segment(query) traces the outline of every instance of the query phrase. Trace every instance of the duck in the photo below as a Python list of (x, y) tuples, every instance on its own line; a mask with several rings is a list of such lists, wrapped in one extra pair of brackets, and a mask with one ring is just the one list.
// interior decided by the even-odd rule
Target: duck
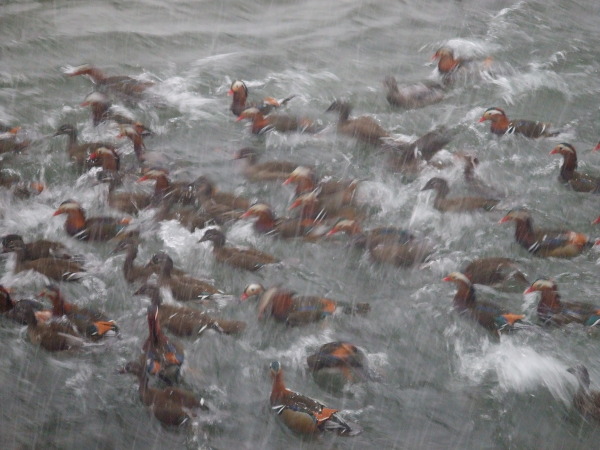
[(567, 302), (561, 301), (561, 297), (558, 291), (558, 286), (554, 281), (545, 279), (539, 279), (534, 282), (524, 292), (525, 295), (531, 293), (540, 292), (540, 298), (537, 308), (537, 315), (542, 324), (549, 326), (560, 326), (572, 323), (579, 323), (589, 327), (598, 326), (600, 323), (600, 306), (579, 302)]
[(254, 230), (259, 233), (286, 239), (302, 237), (308, 239), (315, 239), (320, 237), (324, 234), (321, 229), (322, 222), (317, 220), (297, 218), (280, 218), (276, 217), (270, 206), (263, 203), (258, 203), (253, 205), (245, 212), (239, 218), (244, 219), (255, 217), (257, 218), (253, 225)]
[(326, 407), (321, 403), (308, 397), (290, 390), (285, 387), (282, 368), (279, 361), (273, 361), (270, 365), (270, 370), (273, 383), (270, 398), (271, 408), (289, 429), (297, 433), (308, 435), (313, 435), (325, 431), (332, 431), (341, 436), (353, 436), (359, 434), (362, 430), (357, 426), (347, 422), (338, 415), (339, 410)]
[(109, 332), (118, 333), (119, 329), (114, 321), (108, 319), (104, 313), (96, 310), (77, 306), (65, 300), (57, 285), (47, 285), (39, 295), (43, 297), (49, 298), (53, 306), (52, 312), (54, 318), (59, 318), (64, 316), (73, 324), (80, 335), (84, 335), (92, 341), (96, 341), (108, 335)]
[(434, 202), (434, 207), (441, 212), (468, 212), (480, 210), (492, 211), (500, 201), (496, 199), (472, 196), (466, 197), (460, 197), (446, 198), (450, 191), (447, 181), (443, 178), (435, 177), (428, 181), (421, 191), (430, 190), (436, 190), (436, 195)]
[(123, 274), (126, 281), (131, 284), (140, 281), (144, 282), (156, 272), (156, 268), (151, 265), (139, 266), (134, 263), (135, 260), (138, 254), (139, 240), (139, 232), (135, 231), (136, 232), (129, 232), (127, 236), (118, 242), (115, 248), (111, 252), (112, 255), (120, 252), (125, 251), (126, 255), (123, 265)]
[(2, 237), (1, 241), (2, 245), (2, 253), (7, 253), (13, 251), (18, 248), (24, 248), (24, 257), (26, 261), (36, 260), (42, 258), (69, 259), (73, 259), (69, 252), (69, 249), (63, 244), (59, 242), (42, 239), (25, 244), (22, 236), (17, 234), (9, 234)]
[(204, 229), (211, 221), (221, 226), (231, 218), (224, 216), (213, 216), (209, 214), (193, 205), (182, 205), (175, 202), (164, 201), (158, 208), (157, 213), (153, 216), (154, 221), (159, 222), (167, 220), (176, 220), (189, 231), (193, 233), (195, 229)]
[(234, 247), (225, 246), (226, 240), (225, 235), (218, 229), (211, 228), (206, 231), (203, 236), (198, 242), (212, 241), (213, 245), (213, 254), (218, 262), (223, 263), (235, 268), (251, 271), (257, 271), (265, 265), (279, 263), (279, 259), (267, 253), (251, 248), (242, 249)]
[[(235, 116), (240, 116), (243, 111), (251, 107), (258, 106), (253, 103), (247, 105), (248, 89), (245, 83), (240, 80), (234, 80), (231, 85), (227, 95), (232, 96), (232, 102), (230, 109)], [(290, 100), (296, 96), (292, 95), (281, 100), (277, 100), (271, 97), (265, 98), (260, 106), (263, 109), (268, 113), (272, 109), (285, 105)]]
[(40, 273), (50, 279), (57, 281), (79, 281), (85, 274), (86, 270), (77, 262), (72, 259), (64, 259), (49, 257), (44, 257), (29, 261), (26, 257), (26, 247), (23, 241), (16, 240), (12, 240), (8, 251), (16, 253), (15, 273), (30, 270)]
[(48, 321), (52, 316), (52, 311), (45, 309), (44, 305), (36, 301), (28, 299), (21, 299), (17, 301), (13, 300), (9, 291), (4, 286), (0, 285), (0, 317), (5, 317), (17, 323), (25, 325), (27, 324), (26, 317), (28, 314), (27, 310), (32, 309), (37, 320), (37, 322), (42, 323)]
[(130, 117), (118, 113), (113, 110), (111, 103), (107, 96), (99, 92), (95, 91), (86, 96), (86, 97), (80, 106), (84, 107), (88, 106), (91, 108), (93, 125), (97, 127), (100, 123), (112, 121), (119, 125), (130, 125), (142, 131), (142, 134), (146, 135), (153, 134), (152, 131), (141, 123), (136, 121)]
[(156, 196), (146, 192), (118, 191), (117, 190), (122, 184), (122, 176), (115, 176), (103, 179), (108, 183), (107, 203), (110, 207), (126, 214), (135, 215), (141, 211), (152, 206), (156, 203)]
[(456, 152), (453, 156), (463, 164), (463, 176), (466, 184), (470, 192), (479, 196), (490, 198), (495, 198), (499, 199), (505, 197), (506, 195), (498, 189), (488, 184), (475, 173), (475, 170), (480, 163), (479, 159), (473, 155), (461, 152)]
[(243, 301), (255, 296), (259, 297), (258, 308), (258, 318), (263, 319), (270, 316), (276, 320), (290, 326), (296, 326), (319, 321), (338, 312), (342, 312), (346, 314), (359, 314), (364, 315), (370, 311), (370, 303), (360, 303), (352, 304), (314, 295), (306, 296), (298, 296), (292, 291), (275, 286), (265, 290), (260, 283), (250, 283), (244, 290), (240, 298)]
[(260, 109), (256, 107), (250, 107), (241, 112), (236, 121), (240, 121), (247, 119), (252, 120), (251, 131), (254, 134), (262, 134), (268, 131), (273, 130), (280, 132), (287, 132), (316, 133), (322, 130), (322, 127), (309, 118), (293, 116), (285, 114), (270, 114), (265, 116), (266, 113), (264, 109)]
[(4, 125), (0, 123), (0, 154), (8, 153), (13, 152), (20, 152), (26, 149), (31, 143), (29, 139), (19, 139), (18, 134), (22, 127), (9, 127)]
[(491, 57), (487, 57), (481, 62), (472, 59), (455, 57), (454, 50), (448, 47), (443, 46), (436, 51), (432, 58), (434, 61), (438, 60), (437, 67), (438, 71), (441, 75), (444, 86), (448, 86), (456, 81), (459, 75), (466, 76), (476, 71), (479, 72), (490, 68), (493, 60)]
[(509, 211), (500, 221), (499, 223), (515, 222), (515, 240), (530, 253), (539, 257), (548, 257), (571, 258), (580, 254), (585, 250), (590, 248), (596, 243), (585, 234), (567, 230), (543, 229), (536, 229), (533, 225), (533, 221), (529, 212), (524, 209), (518, 208)]
[(382, 144), (384, 139), (390, 136), (388, 132), (379, 125), (379, 123), (369, 116), (361, 116), (356, 118), (350, 119), (350, 114), (353, 107), (347, 102), (339, 100), (335, 100), (328, 108), (325, 112), (337, 111), (339, 114), (337, 129), (339, 133), (355, 138), (360, 141), (367, 144), (378, 146)]
[(144, 137), (152, 134), (140, 122), (136, 122), (131, 125), (120, 125), (119, 127), (120, 131), (116, 138), (127, 138), (131, 141), (135, 155), (139, 163), (147, 167), (155, 167), (160, 165), (164, 165), (167, 160), (163, 154), (156, 152), (148, 152), (144, 141)]
[(320, 196), (321, 190), (317, 189), (314, 191), (303, 193), (296, 197), (289, 207), (289, 211), (300, 207), (300, 218), (304, 219), (319, 220), (327, 219), (327, 220), (344, 218), (345, 219), (362, 219), (365, 215), (365, 209), (359, 205), (348, 204), (346, 200), (348, 198), (342, 191), (340, 196)]
[(459, 272), (453, 272), (441, 280), (447, 282), (454, 282), (457, 287), (457, 291), (454, 298), (453, 302), (455, 310), (461, 314), (471, 318), (494, 335), (498, 336), (500, 333), (513, 331), (523, 324), (524, 315), (514, 314), (503, 310), (493, 303), (477, 301), (476, 297), (475, 290), (470, 280), (463, 274)]
[(171, 203), (193, 204), (195, 200), (194, 187), (192, 183), (188, 182), (174, 182), (170, 180), (168, 176), (169, 172), (165, 169), (161, 169), (154, 168), (145, 171), (143, 175), (136, 180), (139, 183), (150, 180), (155, 181), (154, 198), (155, 203), (165, 200)]
[(178, 383), (180, 379), (180, 368), (184, 361), (184, 350), (180, 343), (168, 339), (161, 329), (159, 318), (159, 309), (157, 305), (153, 304), (147, 308), (147, 315), (149, 334), (142, 347), (142, 352), (139, 363), (144, 368), (148, 375), (155, 375), (166, 383), (172, 385)]
[(387, 161), (386, 168), (394, 172), (400, 172), (411, 173), (418, 172), (425, 163), (429, 164), (434, 156), (450, 142), (451, 142), (454, 132), (444, 126), (440, 126), (411, 142), (404, 142), (396, 140), (384, 142), (382, 147), (387, 154)]
[(74, 76), (84, 75), (88, 76), (98, 89), (115, 93), (128, 99), (132, 97), (138, 97), (155, 84), (150, 81), (143, 81), (127, 76), (107, 76), (98, 68), (90, 64), (85, 64), (73, 68), (65, 74), (71, 77)]
[(149, 386), (149, 381), (148, 376), (142, 365), (137, 362), (129, 362), (119, 371), (122, 373), (129, 373), (134, 374), (138, 378), (139, 386), (138, 390), (140, 400), (163, 425), (177, 427), (185, 426), (187, 424), (197, 416), (196, 411), (208, 411), (209, 409), (203, 397), (198, 398), (193, 392), (177, 387), (170, 386), (162, 388), (153, 387)]
[(392, 227), (380, 227), (365, 231), (362, 228), (359, 222), (355, 220), (341, 219), (328, 231), (327, 236), (332, 236), (339, 233), (345, 233), (353, 238), (351, 242), (354, 246), (363, 249), (368, 249), (380, 244), (388, 242), (396, 242), (404, 244), (416, 239), (409, 231)]
[(43, 322), (38, 319), (32, 305), (26, 304), (22, 311), (24, 321), (27, 326), (27, 335), (32, 344), (40, 346), (49, 352), (53, 352), (79, 349), (83, 347), (85, 342), (84, 340), (69, 322), (63, 321), (50, 320)]
[(559, 180), (565, 184), (568, 184), (574, 191), (581, 192), (587, 192), (600, 193), (600, 178), (591, 176), (577, 171), (577, 156), (575, 148), (571, 144), (565, 143), (560, 143), (550, 151), (550, 155), (560, 154), (563, 158), (563, 163), (560, 170)]
[(289, 176), (283, 183), (283, 185), (296, 184), (295, 197), (317, 190), (320, 199), (328, 203), (331, 202), (340, 204), (352, 204), (356, 195), (356, 191), (360, 184), (360, 180), (350, 179), (328, 179), (319, 180), (313, 168), (305, 166), (298, 166), (293, 170)]
[(87, 158), (86, 163), (88, 167), (101, 167), (103, 171), (113, 174), (116, 174), (120, 168), (120, 157), (114, 148), (102, 146), (94, 150)]
[[(365, 381), (369, 379), (368, 362), (364, 352), (355, 345), (350, 342), (344, 341), (336, 341), (323, 344), (315, 353), (307, 356), (307, 364), (311, 373), (318, 383), (322, 380), (328, 382), (328, 384), (336, 384), (353, 383)], [(339, 381), (343, 383), (336, 383)]]
[(151, 260), (151, 264), (159, 268), (158, 273), (159, 277), (158, 281), (159, 285), (170, 288), (175, 299), (182, 301), (190, 301), (222, 292), (207, 281), (200, 280), (185, 274), (181, 274), (177, 275), (173, 273), (173, 261), (169, 255), (164, 252), (159, 252), (154, 254)]
[(500, 136), (506, 134), (519, 134), (529, 138), (550, 137), (557, 136), (561, 132), (556, 130), (551, 130), (552, 125), (548, 123), (521, 119), (515, 120), (509, 120), (504, 110), (498, 107), (492, 107), (487, 109), (479, 120), (480, 124), (488, 120), (491, 122), (490, 131), (495, 134)]
[(87, 241), (105, 241), (114, 238), (126, 228), (131, 220), (127, 218), (122, 219), (111, 217), (97, 217), (87, 218), (83, 209), (80, 204), (73, 200), (66, 200), (60, 204), (59, 208), (54, 212), (53, 216), (67, 214), (67, 218), (65, 222), (65, 229), (68, 234), (80, 240)]
[(586, 367), (582, 365), (578, 365), (566, 370), (578, 379), (578, 389), (573, 399), (573, 404), (582, 416), (592, 419), (600, 423), (600, 392), (598, 391), (590, 390), (590, 378), (589, 373)]
[(258, 163), (258, 152), (255, 148), (249, 147), (245, 147), (237, 151), (234, 160), (246, 159), (247, 163), (243, 170), (243, 174), (248, 180), (253, 182), (262, 181), (285, 181), (290, 175), (300, 164), (286, 161), (270, 161)]
[(516, 282), (522, 284), (530, 284), (526, 277), (520, 269), (516, 261), (510, 258), (502, 257), (487, 257), (472, 260), (462, 269), (462, 273), (474, 284), (479, 284), (493, 286), (501, 286), (508, 282)]
[(105, 142), (91, 142), (79, 143), (77, 128), (71, 124), (62, 124), (52, 136), (59, 136), (64, 135), (68, 136), (66, 151), (70, 160), (74, 162), (78, 170), (83, 170), (90, 155), (100, 148), (104, 148), (115, 151), (115, 147), (110, 144)]
[(443, 86), (433, 81), (425, 81), (403, 86), (400, 89), (394, 76), (388, 76), (384, 79), (383, 84), (387, 91), (386, 99), (391, 106), (409, 109), (420, 108), (443, 101), (445, 94), (445, 90)]
[(159, 285), (144, 283), (133, 295), (144, 295), (149, 297), (152, 304), (158, 305), (158, 318), (163, 327), (175, 335), (181, 337), (198, 336), (208, 329), (224, 334), (238, 334), (242, 332), (246, 326), (245, 322), (232, 320), (215, 319), (207, 314), (195, 309), (163, 303), (161, 299)]
[(220, 206), (228, 208), (229, 212), (238, 211), (244, 211), (248, 209), (251, 204), (250, 200), (242, 196), (229, 192), (219, 190), (211, 179), (205, 175), (201, 175), (192, 182), (194, 195), (199, 203), (207, 213), (217, 212)]

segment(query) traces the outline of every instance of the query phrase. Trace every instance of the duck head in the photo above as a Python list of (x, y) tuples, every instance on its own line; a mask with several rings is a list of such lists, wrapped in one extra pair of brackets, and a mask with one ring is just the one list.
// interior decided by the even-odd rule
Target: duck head
[(265, 291), (264, 287), (261, 284), (257, 283), (252, 283), (248, 285), (247, 285), (240, 297), (240, 301), (244, 301), (251, 297), (255, 296), (259, 296), (261, 294)]

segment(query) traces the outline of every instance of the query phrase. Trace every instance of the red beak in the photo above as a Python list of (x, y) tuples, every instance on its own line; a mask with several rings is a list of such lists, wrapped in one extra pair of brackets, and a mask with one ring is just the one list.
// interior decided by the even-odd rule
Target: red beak
[(498, 223), (500, 224), (508, 222), (512, 219), (511, 218), (507, 216), (503, 217)]
[(600, 141), (593, 150), (594, 151), (599, 151), (600, 149)]
[(447, 276), (443, 278), (442, 281), (449, 282), (455, 281), (451, 278), (452, 277)]
[(485, 117), (481, 117), (478, 121), (478, 123), (481, 123), (486, 121), (487, 119)]
[(524, 294), (529, 294), (535, 292), (535, 291), (530, 285), (530, 287), (526, 289), (523, 293)]
[(240, 299), (241, 301), (245, 301), (246, 300), (249, 298), (249, 295), (244, 292), (244, 293), (241, 294)]
[(600, 224), (600, 216), (596, 218), (596, 219), (591, 223), (595, 225)]
[(230, 89), (227, 94), (227, 95), (231, 96), (234, 95), (234, 91), (231, 89)]
[(554, 150), (553, 148), (549, 154), (550, 155), (559, 154), (559, 152), (555, 147)]

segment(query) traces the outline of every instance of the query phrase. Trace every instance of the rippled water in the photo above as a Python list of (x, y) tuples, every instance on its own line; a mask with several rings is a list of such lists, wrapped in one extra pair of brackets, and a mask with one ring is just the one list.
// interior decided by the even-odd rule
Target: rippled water
[[(570, 141), (579, 151), (580, 166), (593, 173), (600, 160), (591, 150), (599, 138), (598, 113), (600, 36), (597, 23), (600, 11), (597, 1), (393, 1), (163, 2), (148, 0), (136, 2), (5, 2), (0, 8), (0, 121), (21, 126), (34, 141), (27, 154), (3, 156), (4, 165), (47, 184), (44, 193), (24, 202), (0, 191), (0, 233), (21, 232), (28, 240), (41, 237), (64, 240), (77, 253), (85, 255), (91, 275), (83, 283), (62, 288), (71, 300), (103, 308), (119, 322), (122, 338), (77, 354), (52, 355), (29, 344), (22, 328), (1, 322), (0, 398), (2, 402), (1, 448), (287, 448), (291, 447), (474, 448), (594, 448), (600, 436), (596, 424), (584, 422), (569, 404), (577, 383), (565, 368), (580, 362), (589, 366), (593, 386), (600, 386), (597, 340), (578, 327), (504, 337), (499, 343), (452, 312), (454, 288), (440, 279), (476, 256), (513, 256), (523, 263), (530, 278), (555, 277), (564, 298), (597, 302), (599, 254), (593, 250), (572, 260), (534, 259), (514, 243), (512, 226), (496, 224), (502, 213), (443, 215), (432, 208), (433, 197), (420, 189), (429, 178), (439, 174), (450, 180), (453, 190), (465, 192), (460, 168), (426, 169), (412, 182), (387, 171), (380, 155), (336, 134), (333, 125), (317, 136), (269, 134), (257, 138), (231, 116), (227, 91), (232, 80), (245, 79), (253, 97), (297, 95), (286, 109), (332, 124), (336, 118), (323, 112), (336, 96), (351, 99), (357, 114), (371, 114), (396, 136), (413, 139), (441, 124), (456, 130), (456, 136), (439, 158), (451, 162), (450, 153), (461, 150), (476, 154), (482, 163), (477, 174), (509, 195), (500, 207), (528, 206), (538, 225), (564, 226), (600, 236), (590, 223), (598, 214), (598, 197), (569, 191), (557, 182), (559, 159), (547, 155), (557, 142)], [(78, 199), (91, 214), (105, 213), (104, 186), (94, 186), (93, 175), (78, 176), (65, 157), (63, 138), (49, 138), (62, 122), (76, 122), (83, 140), (114, 139), (126, 155), (124, 164), (134, 166), (131, 146), (116, 139), (117, 129), (91, 126), (87, 109), (78, 106), (92, 87), (87, 79), (64, 77), (63, 68), (90, 62), (112, 74), (133, 75), (158, 82), (148, 102), (127, 109), (157, 132), (146, 146), (165, 155), (172, 174), (183, 180), (209, 173), (221, 188), (269, 202), (283, 215), (292, 192), (272, 184), (248, 183), (241, 174), (242, 165), (231, 161), (235, 149), (253, 144), (264, 152), (264, 159), (286, 159), (315, 164), (331, 174), (366, 179), (358, 196), (376, 211), (364, 226), (395, 225), (425, 233), (437, 244), (432, 263), (423, 269), (405, 270), (372, 265), (367, 256), (334, 242), (318, 243), (280, 242), (255, 234), (247, 221), (227, 229), (228, 240), (238, 245), (251, 244), (276, 254), (285, 263), (252, 275), (214, 265), (209, 246), (196, 243), (203, 231), (191, 233), (170, 221), (152, 229), (149, 212), (137, 219), (144, 238), (139, 258), (146, 261), (155, 250), (166, 249), (178, 265), (195, 275), (211, 278), (226, 292), (237, 297), (248, 282), (281, 283), (298, 291), (371, 302), (369, 317), (345, 317), (293, 330), (272, 322), (258, 323), (253, 303), (226, 305), (221, 315), (248, 321), (248, 328), (240, 338), (211, 334), (185, 341), (188, 385), (208, 399), (213, 409), (189, 430), (167, 431), (139, 403), (135, 380), (115, 373), (117, 367), (136, 355), (147, 333), (145, 311), (149, 299), (135, 296), (121, 276), (122, 255), (109, 255), (113, 244), (85, 244), (66, 238), (61, 218), (52, 218), (53, 209), (66, 198)], [(332, 436), (302, 442), (270, 415), (268, 362), (281, 359), (289, 386), (339, 408), (365, 429), (360, 436), (343, 440)], [(495, 75), (456, 84), (442, 103), (417, 110), (394, 110), (387, 104), (381, 82), (390, 73), (402, 83), (436, 77), (430, 54), (446, 43), (462, 56), (494, 57)], [(353, 386), (338, 394), (321, 390), (305, 371), (305, 357), (324, 342), (345, 338), (363, 348), (381, 381)], [(550, 121), (564, 129), (559, 138), (533, 141), (520, 137), (494, 138), (477, 118), (489, 106), (505, 107), (510, 117)], [(36, 293), (45, 281), (33, 273), (12, 274), (13, 259), (9, 258), (1, 282), (24, 296)], [(479, 295), (533, 316), (536, 299), (482, 287)]]

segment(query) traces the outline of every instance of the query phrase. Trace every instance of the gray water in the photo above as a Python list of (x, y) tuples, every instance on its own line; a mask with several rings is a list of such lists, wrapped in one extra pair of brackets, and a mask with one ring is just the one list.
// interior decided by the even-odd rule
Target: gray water
[[(25, 178), (42, 180), (48, 187), (38, 196), (22, 202), (1, 191), (0, 234), (19, 231), (27, 240), (43, 237), (65, 241), (74, 252), (85, 255), (90, 276), (78, 285), (62, 286), (67, 298), (106, 310), (120, 325), (122, 337), (76, 354), (51, 354), (33, 347), (20, 327), (1, 321), (0, 448), (516, 448), (521, 449), (596, 448), (600, 435), (596, 424), (584, 421), (570, 406), (577, 383), (565, 369), (580, 362), (589, 366), (593, 387), (600, 386), (597, 340), (579, 327), (503, 337), (499, 343), (452, 311), (453, 286), (440, 280), (478, 256), (513, 256), (523, 264), (529, 278), (554, 277), (564, 298), (598, 303), (597, 249), (570, 260), (534, 259), (513, 241), (513, 226), (496, 224), (506, 208), (528, 206), (539, 226), (562, 226), (600, 236), (591, 222), (599, 213), (597, 196), (568, 191), (557, 182), (559, 159), (547, 155), (559, 141), (571, 142), (578, 150), (581, 167), (593, 173), (600, 156), (590, 152), (599, 138), (598, 115), (600, 37), (598, 22), (600, 7), (597, 1), (266, 1), (141, 1), (133, 2), (3, 2), (0, 8), (0, 121), (21, 126), (34, 143), (25, 154), (4, 156), (4, 166), (18, 170)], [(76, 123), (83, 140), (111, 139), (120, 145), (126, 164), (135, 165), (131, 145), (116, 138), (115, 127), (92, 128), (88, 110), (78, 106), (92, 87), (87, 78), (63, 76), (66, 68), (91, 62), (110, 74), (132, 75), (157, 82), (148, 101), (128, 110), (157, 133), (145, 142), (149, 149), (166, 155), (172, 175), (182, 180), (208, 173), (221, 187), (271, 204), (282, 215), (293, 193), (274, 184), (248, 183), (241, 174), (242, 163), (230, 161), (236, 149), (250, 144), (262, 150), (264, 160), (278, 158), (314, 164), (333, 175), (365, 179), (358, 198), (374, 208), (364, 228), (386, 225), (405, 227), (430, 237), (436, 245), (431, 264), (411, 270), (373, 265), (368, 256), (335, 242), (314, 243), (280, 242), (254, 233), (249, 222), (238, 222), (226, 231), (229, 241), (237, 245), (253, 245), (278, 255), (285, 263), (251, 275), (214, 264), (209, 245), (196, 243), (203, 231), (191, 234), (173, 221), (153, 226), (148, 212), (134, 221), (143, 231), (139, 259), (144, 260), (164, 248), (181, 268), (212, 280), (232, 297), (219, 314), (249, 323), (240, 338), (210, 334), (186, 341), (186, 384), (209, 400), (213, 410), (185, 430), (167, 430), (139, 403), (135, 379), (115, 373), (118, 367), (136, 355), (147, 334), (145, 311), (149, 299), (137, 296), (121, 275), (122, 255), (108, 255), (113, 245), (80, 243), (65, 235), (62, 218), (51, 216), (57, 205), (72, 197), (94, 215), (113, 212), (104, 205), (105, 186), (95, 186), (93, 174), (79, 177), (66, 158), (64, 138), (49, 138), (62, 122)], [(419, 190), (434, 174), (448, 178), (454, 190), (465, 192), (460, 168), (426, 169), (413, 181), (387, 171), (381, 156), (335, 133), (335, 117), (323, 112), (337, 96), (351, 100), (355, 114), (370, 114), (398, 138), (413, 139), (441, 124), (456, 130), (456, 137), (438, 157), (451, 163), (453, 151), (469, 151), (482, 161), (477, 174), (509, 195), (497, 212), (471, 214), (442, 214), (433, 209), (431, 194)], [(248, 282), (279, 283), (301, 292), (372, 303), (368, 317), (343, 317), (291, 330), (278, 323), (257, 321), (254, 303), (235, 300)], [(268, 363), (275, 358), (282, 362), (288, 386), (340, 409), (365, 430), (360, 436), (344, 439), (329, 435), (306, 441), (292, 434), (270, 414)], [(395, 110), (387, 104), (381, 82), (390, 73), (402, 83), (437, 77), (430, 57), (440, 45), (450, 45), (461, 57), (494, 57), (495, 74), (455, 84), (443, 102), (418, 110)], [(328, 128), (317, 136), (272, 133), (256, 138), (230, 114), (227, 91), (233, 79), (245, 79), (252, 98), (296, 96), (286, 110), (321, 120)], [(306, 372), (305, 357), (325, 342), (348, 339), (362, 348), (381, 380), (355, 385), (336, 393), (322, 390)], [(550, 121), (565, 130), (558, 139), (528, 140), (519, 136), (496, 138), (477, 119), (490, 106), (501, 106), (511, 117)], [(9, 257), (0, 282), (24, 297), (38, 293), (46, 280), (33, 272), (14, 275)], [(478, 295), (535, 318), (535, 297), (481, 287)]]

